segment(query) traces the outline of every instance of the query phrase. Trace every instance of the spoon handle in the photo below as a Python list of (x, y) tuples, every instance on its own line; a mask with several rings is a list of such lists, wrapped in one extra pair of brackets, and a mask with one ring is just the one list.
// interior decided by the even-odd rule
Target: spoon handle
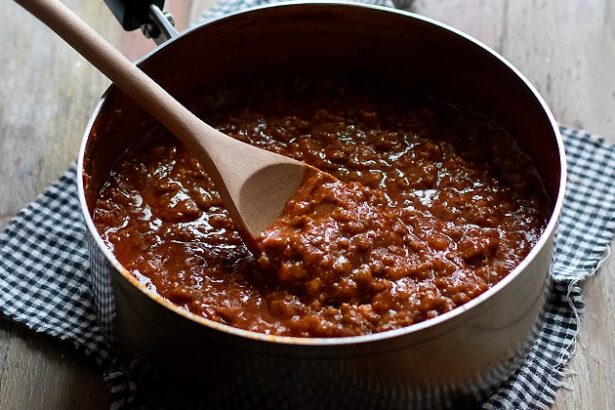
[(205, 145), (212, 139), (220, 140), (218, 131), (207, 125), (187, 109), (129, 60), (58, 0), (14, 0), (50, 28), (119, 87), (124, 92), (161, 123), (202, 159), (207, 163), (203, 164), (206, 168), (210, 168), (211, 160)]
[(266, 150), (254, 147), (227, 136), (206, 124), (193, 114), (67, 8), (58, 0), (14, 0), (48, 26), (117, 85), (123, 91), (169, 130), (187, 147), (200, 163), (213, 182), (232, 218), (244, 238), (249, 245), (254, 243), (254, 238), (276, 218), (281, 214), (285, 204), (301, 184), (306, 172), (305, 164)]

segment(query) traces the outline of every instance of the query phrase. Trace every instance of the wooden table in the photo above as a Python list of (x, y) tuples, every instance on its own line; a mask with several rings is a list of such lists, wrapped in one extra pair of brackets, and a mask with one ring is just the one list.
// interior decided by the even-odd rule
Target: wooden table
[[(544, 96), (559, 121), (570, 126), (588, 129), (615, 143), (615, 0), (419, 0), (414, 2), (414, 11), (450, 24), (473, 35), (503, 54), (533, 82)], [(0, 10), (0, 163), (0, 227), (62, 173), (75, 158), (82, 132), (99, 97), (109, 83), (57, 38), (12, 2), (6, 2)], [(69, 346), (45, 336), (34, 334), (20, 325), (0, 320), (0, 409), (48, 409), (109, 408), (109, 396), (94, 366)], [(610, 319), (615, 316), (615, 256), (610, 256), (597, 276), (587, 281), (585, 288), (587, 304), (577, 350), (570, 367), (576, 375), (564, 378), (572, 388), (559, 390), (555, 408), (594, 409), (615, 408), (615, 394), (611, 388), (615, 383), (615, 325)], [(66, 4), (131, 58), (137, 58), (152, 45), (138, 33), (123, 33), (102, 1), (65, 0)], [(167, 4), (181, 28), (212, 4), (212, 0), (168, 0)]]

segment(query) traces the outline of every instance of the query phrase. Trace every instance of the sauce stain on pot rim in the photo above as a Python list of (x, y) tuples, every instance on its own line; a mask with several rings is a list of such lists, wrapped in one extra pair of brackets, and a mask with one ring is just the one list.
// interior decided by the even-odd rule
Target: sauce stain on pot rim
[[(477, 40), (458, 30), (437, 21), (408, 12), (390, 9), (385, 7), (343, 2), (322, 2), (285, 2), (272, 5), (262, 6), (216, 18), (191, 29), (158, 47), (139, 60), (138, 65), (178, 39), (183, 37), (204, 26), (228, 19), (234, 16), (261, 10), (307, 5), (320, 6), (327, 5), (339, 7), (364, 8), (375, 10), (379, 12), (396, 14), (427, 23), (438, 29), (450, 32), (486, 52), (509, 70), (513, 76), (521, 80), (539, 104), (550, 123), (557, 145), (559, 157), (560, 173), (558, 194), (548, 223), (538, 242), (523, 261), (503, 279), (487, 291), (463, 305), (436, 317), (407, 327), (368, 335), (332, 338), (309, 338), (268, 335), (239, 329), (195, 315), (175, 305), (144, 286), (123, 267), (104, 243), (95, 227), (86, 202), (84, 179), (84, 160), (86, 148), (94, 123), (101, 111), (112, 86), (103, 95), (92, 115), (85, 130), (79, 153), (77, 174), (79, 198), (84, 218), (90, 234), (109, 262), (130, 283), (158, 303), (185, 318), (221, 332), (253, 340), (293, 345), (318, 346), (338, 346), (358, 344), (380, 340), (390, 339), (432, 328), (441, 323), (462, 315), (483, 303), (509, 284), (534, 260), (536, 256), (547, 244), (552, 235), (562, 208), (566, 179), (566, 162), (562, 139), (553, 116), (540, 94), (522, 74), (504, 58)], [(459, 321), (456, 326), (463, 325)]]

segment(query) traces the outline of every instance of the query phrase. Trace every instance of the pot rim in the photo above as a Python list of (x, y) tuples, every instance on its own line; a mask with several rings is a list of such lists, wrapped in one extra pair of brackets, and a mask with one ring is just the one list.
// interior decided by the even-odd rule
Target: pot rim
[(439, 29), (444, 29), (479, 47), (501, 63), (522, 81), (539, 103), (551, 124), (557, 144), (560, 163), (560, 178), (558, 195), (548, 223), (539, 240), (526, 257), (507, 275), (491, 288), (472, 300), (441, 315), (406, 327), (367, 335), (329, 338), (310, 338), (270, 335), (237, 328), (202, 317), (181, 308), (146, 287), (133, 276), (115, 257), (109, 248), (103, 241), (96, 228), (87, 206), (83, 177), (84, 156), (93, 125), (101, 111), (109, 93), (116, 86), (111, 84), (103, 94), (89, 120), (83, 135), (77, 163), (77, 176), (78, 192), (81, 209), (88, 230), (107, 259), (118, 272), (130, 283), (154, 301), (182, 317), (198, 324), (231, 335), (262, 342), (272, 342), (285, 345), (320, 346), (343, 346), (360, 344), (395, 338), (420, 332), (450, 321), (474, 309), (498, 293), (517, 278), (545, 247), (555, 230), (562, 208), (566, 186), (567, 166), (563, 142), (558, 125), (542, 96), (526, 77), (507, 60), (486, 45), (463, 32), (439, 21), (413, 13), (381, 6), (343, 1), (316, 0), (318, 1), (287, 1), (255, 7), (235, 12), (208, 20), (189, 29), (152, 50), (134, 64), (140, 64), (162, 49), (171, 45), (177, 40), (209, 24), (228, 19), (241, 14), (254, 12), (262, 9), (308, 5), (324, 5), (366, 8), (381, 12), (393, 13), (434, 25)]

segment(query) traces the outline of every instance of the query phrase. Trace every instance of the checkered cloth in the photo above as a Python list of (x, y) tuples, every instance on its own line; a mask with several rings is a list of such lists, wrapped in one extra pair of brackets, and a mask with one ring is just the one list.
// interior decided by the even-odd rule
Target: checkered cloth
[[(195, 22), (195, 25), (200, 24), (210, 19), (220, 17), (230, 13), (249, 8), (281, 2), (281, 0), (218, 0), (201, 18)], [(414, 0), (353, 0), (359, 3), (363, 3), (394, 8), (408, 9)]]
[[(82, 220), (76, 187), (76, 170), (74, 165), (35, 201), (19, 212), (0, 235), (0, 313), (6, 318), (23, 324), (35, 331), (72, 342), (76, 347), (97, 362), (110, 388), (114, 409), (134, 405), (138, 387), (131, 377), (132, 370), (123, 366), (106, 341), (98, 324), (92, 292), (89, 281), (90, 273), (85, 239), (86, 229)], [(579, 327), (579, 312), (583, 309), (582, 290), (578, 283), (597, 271), (607, 251), (615, 230), (615, 147), (598, 138), (581, 131), (562, 128), (569, 164), (569, 185), (556, 239), (551, 274), (554, 284), (551, 290), (543, 320), (538, 325), (538, 336), (522, 365), (503, 385), (493, 392), (480, 407), (484, 409), (547, 409), (554, 401), (557, 389), (565, 385), (561, 380), (572, 352)], [(232, 0), (216, 5), (208, 16), (212, 17), (248, 6), (270, 2), (259, 0)], [(377, 4), (393, 6), (389, 0), (376, 0)]]

